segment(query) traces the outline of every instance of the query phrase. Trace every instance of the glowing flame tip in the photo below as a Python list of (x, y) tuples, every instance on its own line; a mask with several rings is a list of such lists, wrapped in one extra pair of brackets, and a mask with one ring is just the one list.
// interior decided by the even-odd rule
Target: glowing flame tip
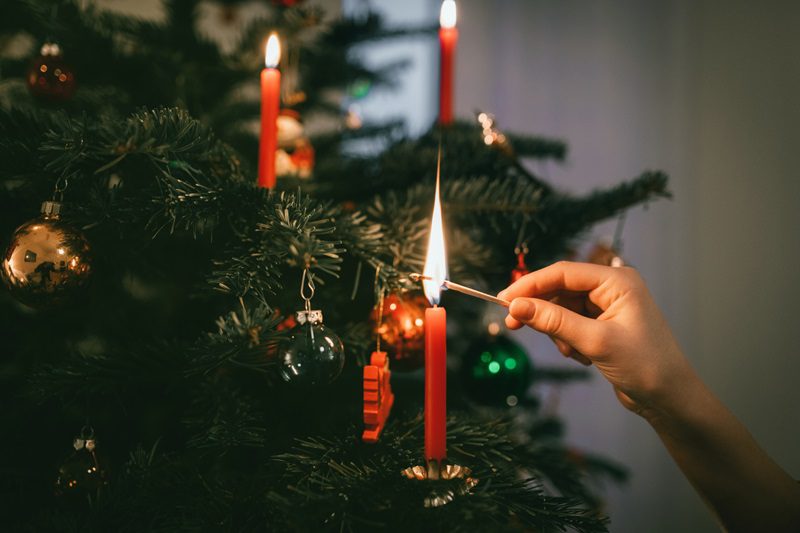
[(274, 31), (269, 36), (265, 49), (265, 66), (268, 68), (276, 68), (280, 61), (281, 52), (280, 43), (278, 36)]
[(454, 0), (444, 0), (441, 5), (440, 14), (440, 26), (443, 28), (452, 28), (456, 26), (456, 5)]
[(440, 174), (441, 152), (440, 147), (434, 206), (431, 219), (431, 227), (423, 275), (431, 279), (423, 279), (423, 287), (425, 295), (432, 305), (439, 304), (442, 286), (447, 277), (447, 267), (440, 195)]

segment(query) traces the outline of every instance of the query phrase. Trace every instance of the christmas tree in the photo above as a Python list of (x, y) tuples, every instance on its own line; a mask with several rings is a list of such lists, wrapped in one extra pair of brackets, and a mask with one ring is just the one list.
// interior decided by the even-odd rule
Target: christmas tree
[[(452, 293), (442, 297), (448, 313), (448, 462), (465, 467), (437, 480), (417, 481), (423, 463), (423, 310), (428, 305), (410, 274), (423, 272), (440, 152), (441, 194), (450, 278), (486, 290), (505, 287), (513, 270), (517, 275), (569, 255), (570, 245), (595, 223), (667, 194), (665, 174), (648, 171), (613, 188), (578, 197), (563, 193), (530, 170), (530, 161), (564, 161), (567, 146), (558, 139), (500, 132), (487, 113), (433, 126), (421, 136), (408, 137), (402, 122), (372, 123), (346, 113), (342, 103), (402, 74), (402, 64), (370, 70), (348, 51), (354, 46), (399, 36), (434, 39), (436, 28), (388, 28), (373, 12), (333, 20), (304, 2), (274, 2), (265, 14), (248, 22), (235, 46), (226, 49), (199, 29), (201, 1), (167, 0), (164, 20), (155, 22), (119, 15), (77, 0), (52, 2), (4, 1), (0, 32), (0, 191), (4, 289), (0, 295), (3, 342), (0, 369), (2, 456), (0, 463), (0, 520), (6, 530), (218, 530), (334, 531), (416, 527), (426, 530), (606, 530), (593, 480), (626, 475), (615, 463), (566, 445), (561, 420), (540, 409), (535, 383), (586, 378), (586, 372), (534, 368), (520, 346), (484, 323), (485, 303)], [(260, 103), (256, 92), (267, 34), (277, 30), (284, 47), (282, 102), (274, 189), (257, 187)], [(375, 444), (362, 441), (367, 382), (365, 368), (377, 343), (388, 356), (395, 402), (385, 428)], [(324, 323), (294, 321), (305, 300), (324, 313)], [(321, 117), (331, 126), (310, 137), (300, 131), (302, 117)], [(218, 12), (235, 19), (239, 3), (219, 1)], [(361, 141), (372, 150), (348, 149)]]

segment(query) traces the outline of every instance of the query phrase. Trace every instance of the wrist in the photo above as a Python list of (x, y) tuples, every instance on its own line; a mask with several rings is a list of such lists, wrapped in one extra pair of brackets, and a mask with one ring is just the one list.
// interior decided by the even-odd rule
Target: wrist
[(691, 366), (687, 362), (679, 372), (675, 372), (671, 379), (665, 381), (651, 397), (651, 401), (641, 410), (641, 416), (655, 429), (659, 432), (666, 431), (672, 433), (689, 430), (699, 422), (698, 418), (704, 411), (703, 407), (708, 405), (710, 392)]

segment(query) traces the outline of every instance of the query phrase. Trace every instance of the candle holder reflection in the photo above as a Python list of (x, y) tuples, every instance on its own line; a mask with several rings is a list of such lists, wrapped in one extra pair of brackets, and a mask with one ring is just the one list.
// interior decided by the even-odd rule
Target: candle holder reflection
[(406, 468), (400, 473), (409, 480), (426, 481), (440, 481), (463, 480), (464, 483), (444, 485), (435, 489), (424, 499), (423, 503), (426, 508), (443, 506), (451, 502), (458, 496), (467, 495), (479, 482), (478, 478), (472, 477), (471, 469), (464, 466), (435, 461), (428, 461), (426, 466), (418, 465)]

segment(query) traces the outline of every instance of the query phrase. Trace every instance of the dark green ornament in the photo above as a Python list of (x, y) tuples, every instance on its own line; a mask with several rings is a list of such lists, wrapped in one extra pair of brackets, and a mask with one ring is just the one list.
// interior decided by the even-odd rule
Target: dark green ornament
[(99, 496), (99, 492), (107, 483), (107, 473), (98, 457), (96, 450), (96, 443), (93, 430), (84, 428), (80, 436), (75, 438), (73, 442), (74, 451), (61, 465), (58, 470), (58, 476), (55, 483), (56, 495), (66, 495), (70, 494), (90, 497)]
[(532, 375), (532, 366), (524, 349), (517, 343), (503, 335), (488, 335), (473, 343), (463, 356), (462, 363), (462, 379), (465, 391), (469, 398), (481, 404), (514, 406), (523, 398), (530, 384)]

